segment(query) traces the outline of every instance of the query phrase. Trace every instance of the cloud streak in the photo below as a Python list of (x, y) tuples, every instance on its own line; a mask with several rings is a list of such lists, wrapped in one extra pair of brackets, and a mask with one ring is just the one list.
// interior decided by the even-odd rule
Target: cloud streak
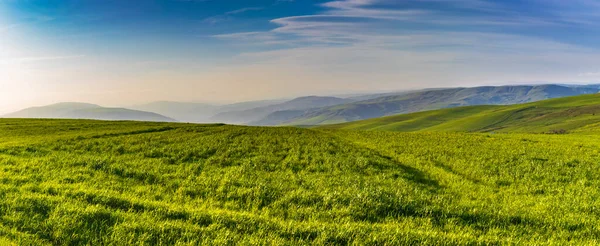
[(232, 19), (232, 16), (242, 14), (248, 12), (255, 11), (259, 11), (264, 9), (264, 7), (248, 7), (239, 9), (229, 11), (221, 15), (212, 16), (205, 19), (204, 20), (205, 23), (215, 24)]
[(50, 61), (65, 60), (84, 58), (86, 56), (84, 55), (71, 55), (69, 56), (48, 56), (28, 57), (19, 58), (15, 59), (15, 60), (22, 63), (44, 62)]
[(248, 8), (243, 8), (231, 11), (224, 13), (227, 15), (232, 15), (239, 14), (251, 11), (258, 11), (264, 9), (263, 7), (246, 7)]

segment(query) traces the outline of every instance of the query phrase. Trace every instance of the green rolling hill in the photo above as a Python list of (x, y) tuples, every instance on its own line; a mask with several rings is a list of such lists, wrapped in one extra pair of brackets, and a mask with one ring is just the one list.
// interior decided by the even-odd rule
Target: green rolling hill
[(600, 124), (600, 94), (585, 95), (546, 100), (532, 103), (504, 106), (471, 106), (437, 110), (391, 116), (360, 121), (322, 126), (320, 128), (337, 129), (378, 130), (407, 132), (414, 131), (447, 131), (470, 132), (522, 132), (543, 133), (571, 131), (592, 131)]
[[(549, 84), (551, 85), (491, 86), (464, 88), (433, 89), (380, 97), (367, 100), (349, 103), (316, 109), (307, 110), (301, 114), (286, 114), (293, 116), (285, 120), (269, 121), (273, 124), (286, 125), (321, 125), (341, 123), (388, 116), (392, 115), (464, 106), (481, 105), (507, 105), (539, 101), (541, 100), (586, 94), (594, 94), (600, 91), (597, 87), (592, 85), (586, 86), (565, 86)], [(287, 115), (280, 112), (279, 115)]]

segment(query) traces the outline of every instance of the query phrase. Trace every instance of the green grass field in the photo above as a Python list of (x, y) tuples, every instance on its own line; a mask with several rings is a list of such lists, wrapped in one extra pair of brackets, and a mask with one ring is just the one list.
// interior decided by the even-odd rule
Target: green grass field
[(328, 129), (373, 130), (409, 132), (419, 131), (424, 132), (494, 132), (527, 133), (574, 132), (585, 132), (596, 131), (600, 122), (600, 93), (587, 95), (554, 99), (524, 104), (504, 106), (475, 106), (444, 109), (392, 116), (332, 125), (321, 126), (320, 128)]
[(409, 133), (287, 128), (273, 128), (165, 123), (113, 122), (74, 120), (33, 120), (1, 119), (0, 124), (0, 245), (145, 245), (258, 244), (288, 245), (331, 244), (387, 245), (529, 244), (598, 244), (600, 236), (600, 136), (592, 132), (561, 135), (539, 134), (441, 133)]

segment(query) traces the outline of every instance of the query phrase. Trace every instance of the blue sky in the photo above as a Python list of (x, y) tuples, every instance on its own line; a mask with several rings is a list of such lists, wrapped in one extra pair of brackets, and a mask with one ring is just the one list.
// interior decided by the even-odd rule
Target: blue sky
[(0, 0), (0, 93), (0, 113), (27, 106), (63, 101), (83, 101), (108, 105), (126, 105), (158, 100), (222, 102), (301, 96), (413, 89), (417, 88), (558, 82), (563, 83), (594, 83), (600, 80), (600, 32), (600, 0), (514, 0), (498, 1), (476, 0), (340, 0), (336, 1), (272, 0)]

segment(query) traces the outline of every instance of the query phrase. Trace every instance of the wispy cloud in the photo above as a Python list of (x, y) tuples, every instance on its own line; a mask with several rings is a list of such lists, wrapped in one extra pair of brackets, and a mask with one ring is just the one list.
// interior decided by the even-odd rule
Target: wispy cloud
[(246, 7), (248, 8), (243, 8), (227, 12), (224, 14), (231, 15), (240, 14), (246, 12), (252, 11), (256, 11), (264, 9), (263, 7)]
[(578, 74), (578, 76), (583, 77), (600, 77), (600, 72), (584, 72), (586, 73), (582, 73)]
[(69, 56), (48, 56), (32, 57), (28, 57), (18, 58), (18, 61), (21, 62), (35, 62), (52, 61), (61, 60), (76, 59), (86, 57), (83, 55), (71, 55)]
[(19, 24), (8, 24), (10, 25), (0, 26), (0, 34), (11, 30), (12, 29), (13, 29), (19, 26)]
[(264, 9), (264, 7), (247, 7), (245, 8), (237, 9), (229, 11), (221, 15), (217, 15), (209, 17), (205, 19), (204, 20), (205, 23), (214, 24), (225, 21), (233, 19), (233, 17), (232, 16), (241, 14), (252, 11), (259, 11)]

